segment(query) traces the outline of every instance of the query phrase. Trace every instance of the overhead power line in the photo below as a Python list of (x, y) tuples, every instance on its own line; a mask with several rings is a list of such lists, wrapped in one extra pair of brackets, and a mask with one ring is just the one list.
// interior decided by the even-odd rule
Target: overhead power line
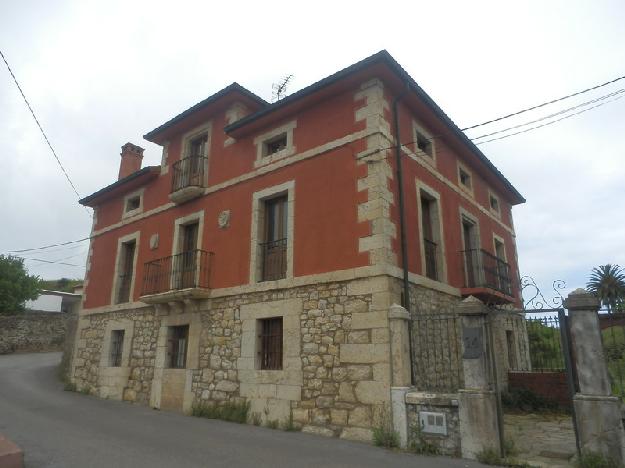
[(570, 118), (588, 111), (602, 106), (621, 99), (624, 95), (620, 95), (615, 98), (601, 103), (574, 113), (546, 123), (517, 132), (484, 141), (477, 142), (474, 144), (478, 145), (490, 142), (507, 138), (513, 136), (521, 134), (534, 130), (557, 123), (558, 122)]
[(625, 87), (612, 93), (607, 94), (600, 97), (562, 110), (537, 119), (506, 128), (476, 137), (472, 138), (473, 141), (494, 135), (506, 132), (507, 131), (522, 127), (558, 116), (587, 105), (602, 101), (611, 97), (621, 94), (625, 92)]
[(461, 131), (465, 131), (499, 121), (533, 110), (558, 102), (563, 100), (589, 92), (625, 79), (625, 76), (622, 76), (606, 82), (580, 91), (549, 101), (527, 108), (493, 119), (481, 123), (466, 127), (461, 129)]
[[(68, 174), (46, 134), (41, 125), (34, 111), (20, 85), (7, 60), (0, 49), (0, 54), (21, 95), (38, 127), (51, 151), (62, 172), (69, 183), (72, 189), (79, 199), (82, 198)], [(85, 210), (89, 213), (89, 212), (85, 206)]]
[(20, 253), (41, 250), (45, 250), (54, 247), (64, 246), (67, 245), (86, 241), (91, 239), (91, 236), (89, 236), (84, 238), (72, 241), (69, 241), (61, 243), (52, 244), (40, 247), (23, 249), (17, 250), (9, 250), (8, 253)]

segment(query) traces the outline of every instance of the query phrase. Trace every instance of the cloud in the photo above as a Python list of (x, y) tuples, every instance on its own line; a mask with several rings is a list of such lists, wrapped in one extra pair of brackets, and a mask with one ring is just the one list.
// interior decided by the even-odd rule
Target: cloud
[[(160, 162), (160, 148), (143, 141), (140, 136), (234, 80), (269, 100), (272, 83), (293, 72), (290, 93), (381, 49), (386, 48), (461, 127), (587, 87), (623, 73), (624, 49), (613, 45), (625, 42), (625, 32), (619, 24), (625, 9), (620, 2), (534, 1), (513, 6), (494, 1), (413, 3), (397, 2), (374, 3), (318, 2), (302, 11), (294, 2), (241, 2), (236, 5), (210, 2), (98, 2), (94, 1), (38, 2), (32, 0), (4, 5), (0, 42), (63, 163), (83, 196), (116, 180), (120, 146), (128, 140), (146, 147), (145, 165)], [(591, 267), (606, 262), (625, 264), (625, 228), (624, 205), (625, 103), (625, 99), (551, 126), (482, 146), (485, 153), (529, 200), (514, 211), (520, 262), (523, 272), (548, 285), (553, 278), (565, 278), (571, 287), (583, 284)], [(0, 232), (0, 251), (83, 238), (90, 230), (90, 222), (58, 168), (7, 73), (0, 72), (0, 150), (3, 155), (0, 214), (5, 222)], [(34, 272), (49, 277), (82, 275), (82, 268), (29, 264)], [(44, 258), (55, 259), (79, 253), (81, 249), (51, 252)], [(84, 257), (67, 260), (84, 265)]]

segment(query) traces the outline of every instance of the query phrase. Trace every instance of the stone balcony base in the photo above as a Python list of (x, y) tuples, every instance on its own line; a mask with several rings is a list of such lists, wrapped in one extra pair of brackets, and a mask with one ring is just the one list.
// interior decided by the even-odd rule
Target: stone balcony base
[(204, 188), (199, 186), (188, 186), (170, 193), (169, 198), (173, 203), (180, 204), (203, 195), (204, 191)]
[(202, 288), (189, 288), (185, 289), (168, 291), (161, 293), (140, 296), (141, 301), (148, 304), (160, 304), (174, 302), (181, 302), (187, 300), (196, 300), (210, 298), (210, 289)]

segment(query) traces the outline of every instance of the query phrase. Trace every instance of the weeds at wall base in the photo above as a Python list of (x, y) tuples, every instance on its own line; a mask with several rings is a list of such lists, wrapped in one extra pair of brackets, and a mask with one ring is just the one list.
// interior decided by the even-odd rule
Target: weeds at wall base
[(244, 403), (227, 403), (222, 405), (208, 404), (197, 404), (193, 405), (191, 414), (197, 417), (201, 417), (209, 419), (217, 419), (242, 424), (247, 423), (250, 409), (250, 405), (249, 401)]
[(594, 452), (585, 452), (575, 461), (574, 466), (577, 468), (623, 468), (623, 464), (619, 462), (612, 459), (606, 457), (602, 454)]

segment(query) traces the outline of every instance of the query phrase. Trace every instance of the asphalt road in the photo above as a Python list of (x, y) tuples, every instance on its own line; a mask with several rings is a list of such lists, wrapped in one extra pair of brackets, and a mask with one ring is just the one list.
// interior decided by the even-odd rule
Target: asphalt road
[(54, 370), (60, 359), (60, 353), (0, 355), (0, 431), (25, 450), (26, 467), (130, 467), (134, 468), (149, 467), (299, 467), (428, 467), (477, 467), (481, 465), (470, 461), (440, 457), (423, 457), (381, 449), (366, 444), (211, 420), (196, 418), (116, 401), (110, 401), (71, 392), (64, 392)]

